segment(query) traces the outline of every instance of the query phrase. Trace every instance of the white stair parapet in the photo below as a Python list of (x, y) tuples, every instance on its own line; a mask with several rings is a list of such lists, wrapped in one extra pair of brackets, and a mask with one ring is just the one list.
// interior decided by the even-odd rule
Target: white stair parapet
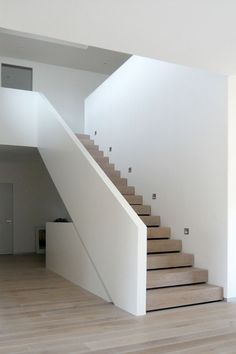
[(146, 311), (146, 269), (147, 233), (146, 227), (128, 203), (64, 121), (42, 94), (38, 100), (38, 145), (39, 151), (48, 170), (70, 214), (79, 237), (94, 267), (106, 293), (114, 304), (135, 315), (143, 315)]
[(58, 274), (74, 283), (103, 298), (108, 301), (112, 301), (106, 292), (95, 270), (92, 262), (88, 256), (74, 226), (74, 224), (70, 222), (66, 223), (60, 222), (51, 222), (46, 224), (46, 233), (47, 237), (46, 248), (46, 267), (52, 271)]

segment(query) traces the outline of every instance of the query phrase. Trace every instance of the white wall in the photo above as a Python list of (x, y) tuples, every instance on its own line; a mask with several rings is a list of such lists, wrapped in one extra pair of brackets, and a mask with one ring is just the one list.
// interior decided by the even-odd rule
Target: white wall
[(36, 149), (26, 149), (16, 148), (12, 150), (11, 148), (0, 148), (0, 183), (13, 183), (13, 203), (14, 217), (13, 221), (14, 239), (14, 245), (13, 249), (14, 253), (35, 252), (35, 227), (46, 226), (46, 221), (52, 221), (59, 217), (64, 217), (69, 218), (68, 214), (48, 173)]
[[(145, 203), (151, 204), (153, 213), (161, 216), (162, 225), (171, 226), (173, 238), (183, 239), (183, 251), (195, 253), (195, 266), (209, 269), (209, 283), (226, 286), (227, 256), (227, 77), (215, 75), (199, 70), (139, 57), (132, 57), (86, 99), (86, 116), (85, 121), (86, 133), (93, 135), (94, 130), (98, 130), (95, 140), (107, 154), (108, 147), (112, 145), (111, 159), (122, 172), (123, 176), (129, 178), (129, 184), (136, 186), (137, 194), (143, 194)], [(184, 227), (190, 227), (190, 236), (183, 236)], [(153, 201), (151, 197), (152, 193), (157, 193), (157, 200)], [(132, 174), (127, 173), (129, 165), (134, 169)]]
[(46, 267), (52, 271), (64, 277), (77, 285), (86, 289), (91, 292), (96, 292), (97, 295), (110, 302), (111, 300), (103, 287), (93, 264), (88, 256), (73, 224), (74, 223), (47, 223), (46, 236)]
[(15, 90), (3, 88), (0, 88), (0, 144), (26, 146), (37, 146), (37, 141), (36, 137), (37, 133), (37, 94), (32, 92), (20, 90)]
[[(107, 78), (107, 75), (86, 71), (79, 70), (29, 61), (11, 58), (0, 57), (0, 65), (3, 63), (14, 65), (25, 66), (33, 68), (33, 90), (35, 91), (42, 92), (48, 99), (74, 132), (83, 132), (84, 128), (84, 99), (98, 86)], [(1, 72), (0, 74), (0, 83), (1, 81)]]
[(228, 276), (227, 297), (236, 299), (236, 259), (235, 255), (236, 245), (236, 76), (231, 76), (228, 81), (228, 260)]

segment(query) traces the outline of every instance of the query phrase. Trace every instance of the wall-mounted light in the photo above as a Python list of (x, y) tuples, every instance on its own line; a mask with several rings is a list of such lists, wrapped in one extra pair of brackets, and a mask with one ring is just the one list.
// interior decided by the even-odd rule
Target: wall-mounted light
[(189, 228), (184, 228), (184, 235), (189, 235)]

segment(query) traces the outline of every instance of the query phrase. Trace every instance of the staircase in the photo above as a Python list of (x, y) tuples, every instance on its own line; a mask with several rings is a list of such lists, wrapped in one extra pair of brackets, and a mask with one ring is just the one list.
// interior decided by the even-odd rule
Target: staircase
[(160, 216), (151, 216), (151, 207), (148, 205), (143, 205), (143, 198), (139, 195), (135, 195), (135, 188), (128, 185), (127, 179), (121, 177), (120, 171), (116, 170), (114, 164), (109, 163), (109, 158), (104, 156), (104, 154), (89, 136), (84, 134), (76, 134), (81, 142), (121, 193), (147, 226), (147, 305), (147, 311), (157, 310), (216, 301), (223, 300), (223, 288), (216, 286), (207, 284), (208, 278), (208, 271), (206, 270), (193, 267), (194, 259), (193, 254), (182, 253), (182, 240), (170, 240), (171, 232), (170, 227), (164, 227), (160, 226)]

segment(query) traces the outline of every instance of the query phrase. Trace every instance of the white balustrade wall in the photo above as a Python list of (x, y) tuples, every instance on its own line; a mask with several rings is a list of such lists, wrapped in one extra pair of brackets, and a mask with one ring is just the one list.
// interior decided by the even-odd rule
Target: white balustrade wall
[(38, 93), (34, 92), (4, 88), (0, 88), (0, 144), (5, 145), (26, 146), (37, 147), (37, 111)]
[[(61, 267), (65, 266), (65, 271), (64, 276), (123, 309), (135, 315), (144, 315), (146, 308), (146, 227), (131, 207), (81, 143), (69, 127), (43, 95), (36, 93), (15, 90), (1, 89), (0, 94), (0, 103), (3, 108), (0, 117), (0, 144), (7, 144), (23, 146), (37, 146), (44, 162), (61, 197), (73, 221), (73, 225), (48, 225), (50, 250), (47, 256), (47, 262), (50, 268), (56, 270), (55, 262), (61, 257)], [(57, 241), (64, 235), (67, 248), (59, 247)], [(58, 250), (57, 257), (52, 253), (52, 249)], [(78, 262), (76, 266), (75, 259), (78, 255)]]

